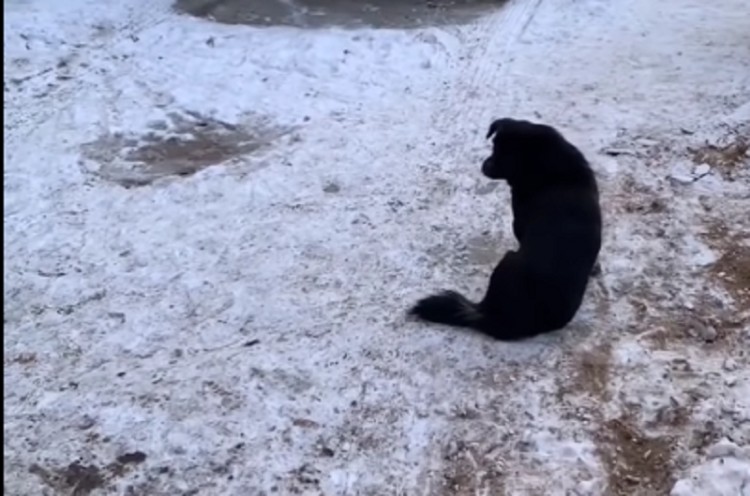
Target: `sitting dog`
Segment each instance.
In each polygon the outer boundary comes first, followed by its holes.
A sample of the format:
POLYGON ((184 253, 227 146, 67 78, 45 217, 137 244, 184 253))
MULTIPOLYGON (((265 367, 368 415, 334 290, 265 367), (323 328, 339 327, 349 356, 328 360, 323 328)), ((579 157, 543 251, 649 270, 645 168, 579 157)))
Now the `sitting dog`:
POLYGON ((494 137, 492 154, 482 165, 482 173, 490 179, 507 181, 511 189, 514 233, 521 247, 516 251, 508 251, 492 273, 488 289, 482 301, 477 305, 455 291, 446 291, 420 300, 409 313, 431 322, 471 328, 500 340, 518 340, 564 328, 573 318, 581 304, 600 251, 602 223, 598 188, 594 174, 583 154, 551 126, 507 118, 493 121, 486 138, 494 137))

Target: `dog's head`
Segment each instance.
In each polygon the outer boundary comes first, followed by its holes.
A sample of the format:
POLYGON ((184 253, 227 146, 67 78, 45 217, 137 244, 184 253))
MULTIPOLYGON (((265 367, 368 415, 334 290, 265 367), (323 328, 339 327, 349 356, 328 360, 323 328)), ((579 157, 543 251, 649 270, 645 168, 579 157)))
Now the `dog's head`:
POLYGON ((524 171, 521 169, 531 162, 538 161, 550 148, 550 144, 558 144, 560 136, 555 129, 547 125, 537 124, 527 121, 508 118, 503 118, 494 121, 490 126, 487 135, 487 139, 493 138, 493 150, 491 156, 485 160, 482 166, 482 173, 490 179, 511 181, 524 171))

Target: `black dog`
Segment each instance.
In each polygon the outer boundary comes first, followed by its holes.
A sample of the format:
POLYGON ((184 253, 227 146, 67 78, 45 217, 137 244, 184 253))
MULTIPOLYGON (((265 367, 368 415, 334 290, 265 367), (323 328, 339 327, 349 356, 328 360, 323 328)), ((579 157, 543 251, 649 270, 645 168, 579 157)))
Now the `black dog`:
POLYGON ((422 299, 409 312, 427 321, 472 328, 501 340, 518 340, 563 328, 571 321, 580 306, 600 250, 602 225, 598 188, 594 174, 583 154, 552 127, 504 117, 492 123, 486 138, 494 137, 492 155, 483 163, 482 173, 491 179, 505 179, 511 188, 514 233, 520 245, 519 251, 508 251, 493 272, 486 295, 478 305, 454 291, 447 291, 422 299))

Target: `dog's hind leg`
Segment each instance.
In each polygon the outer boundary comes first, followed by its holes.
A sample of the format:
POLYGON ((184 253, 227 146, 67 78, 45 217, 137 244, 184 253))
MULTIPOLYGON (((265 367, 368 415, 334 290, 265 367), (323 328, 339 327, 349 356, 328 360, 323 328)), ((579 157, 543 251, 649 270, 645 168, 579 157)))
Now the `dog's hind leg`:
POLYGON ((499 340, 508 341, 520 340, 537 334, 536 321, 533 305, 533 292, 529 289, 526 273, 526 264, 520 251, 508 251, 491 275, 489 286, 485 296, 478 306, 481 312, 485 317, 480 328, 482 332, 499 340))

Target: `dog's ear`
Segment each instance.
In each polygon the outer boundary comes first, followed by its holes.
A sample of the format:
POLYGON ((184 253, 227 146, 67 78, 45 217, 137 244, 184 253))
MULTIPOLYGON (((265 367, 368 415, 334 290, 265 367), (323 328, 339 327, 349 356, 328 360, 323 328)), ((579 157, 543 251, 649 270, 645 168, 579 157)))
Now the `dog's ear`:
POLYGON ((490 139, 493 135, 500 131, 504 123, 504 119, 497 119, 491 124, 487 133, 486 138, 486 139, 490 139))

